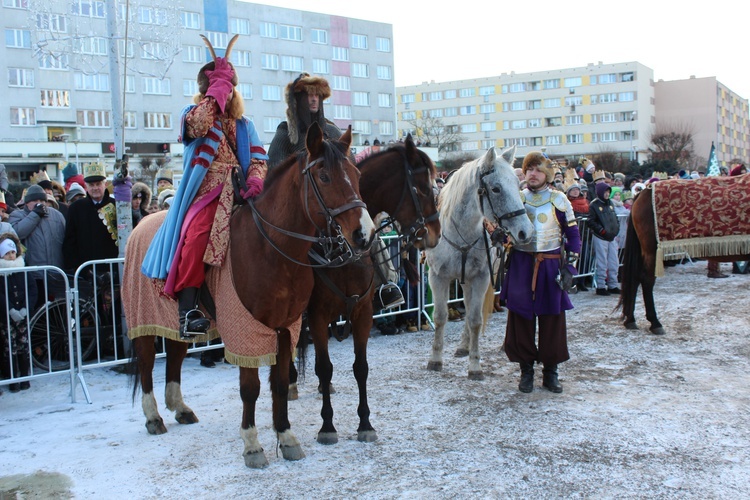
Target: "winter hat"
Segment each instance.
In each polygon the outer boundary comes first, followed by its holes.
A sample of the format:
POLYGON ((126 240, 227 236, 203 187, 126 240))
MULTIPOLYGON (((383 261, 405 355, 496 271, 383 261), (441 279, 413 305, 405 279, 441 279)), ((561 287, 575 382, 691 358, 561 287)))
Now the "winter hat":
POLYGON ((172 169, 162 168, 157 171, 156 178, 157 183, 162 180, 169 182, 171 184, 173 184, 173 173, 172 169))
POLYGON ((305 138, 302 135, 310 125, 309 121, 316 117, 309 116, 307 100, 309 94, 319 95, 320 101, 319 108, 316 121, 324 131, 326 123, 324 113, 323 102, 331 96, 330 85, 326 79, 318 76, 312 76, 304 71, 294 81, 288 84, 285 90, 285 98, 287 106, 286 112, 289 141, 294 145, 305 138))
POLYGON ((373 146, 381 146, 381 142, 376 138, 373 142, 373 146))
POLYGON ((29 187, 26 192, 23 199, 24 203, 28 203, 32 201, 47 201, 47 194, 41 186, 35 184, 29 187))
POLYGON ((624 174, 620 172, 616 172, 615 174, 614 172, 614 178, 617 179, 618 179, 624 182, 625 180, 625 174, 624 174))
POLYGON ((598 199, 604 200, 604 194, 609 191, 611 191, 611 187, 608 184, 604 183, 598 183, 595 188, 596 194, 598 199))
POLYGON ((76 163, 69 162, 62 170, 63 177, 63 181, 66 182, 70 178, 74 176, 78 175, 78 171, 76 163))
POLYGON ((73 182, 67 192, 66 197, 66 201, 69 202, 77 195, 81 195, 85 196, 86 192, 80 184, 73 182))
POLYGON ((131 188, 132 200, 137 198, 141 200, 141 206, 144 211, 150 204, 151 202, 152 193, 150 188, 145 183, 141 182, 135 182, 131 188))
POLYGON ((748 171, 747 170, 744 164, 740 164, 731 169, 729 176, 736 176, 741 175, 744 169, 746 173, 748 171))
POLYGON ((13 251, 17 252, 17 247, 14 241, 10 238, 6 238, 0 242, 0 258, 3 258, 8 252, 13 251))
POLYGON ((175 194, 175 190, 171 189, 164 189, 158 196, 158 205, 160 209, 169 208, 174 200, 173 199, 175 194))
POLYGON ((699 172, 695 171, 693 171, 692 173, 691 171, 690 178, 693 179, 699 179, 700 177, 700 176, 699 172))
POLYGON ((622 188, 618 186, 611 186, 611 191, 610 195, 611 199, 616 193, 620 193, 622 197, 622 188))

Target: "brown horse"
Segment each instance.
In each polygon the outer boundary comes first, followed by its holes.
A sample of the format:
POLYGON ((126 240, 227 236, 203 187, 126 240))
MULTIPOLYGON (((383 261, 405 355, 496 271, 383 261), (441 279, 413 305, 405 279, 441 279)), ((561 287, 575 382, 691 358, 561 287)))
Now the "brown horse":
MULTIPOLYGON (((359 390, 359 403, 357 411, 359 416, 358 441, 370 442, 378 437, 369 420, 370 411, 367 400, 367 380, 369 369, 367 361, 367 344, 373 321, 373 284, 374 272, 371 256, 365 255, 362 259, 342 267, 318 270, 315 274, 315 285, 308 306, 307 315, 316 353, 315 371, 319 379, 323 400, 321 413, 323 423, 316 440, 322 444, 335 444, 339 439, 334 426, 330 392, 333 369, 328 350, 328 325, 342 314, 346 320, 345 329, 352 331, 355 357, 353 371, 359 390)), ((404 144, 397 144, 358 163, 360 173, 360 191, 371 217, 384 211, 402 227, 402 247, 432 248, 438 243, 441 231, 434 194, 435 165, 425 153, 417 149, 410 134, 404 144)))
MULTIPOLYGON (((750 177, 716 177, 694 180, 679 180, 659 181, 660 198, 677 200, 670 205, 669 216, 675 219, 671 226, 699 229, 713 227, 714 233, 698 239, 696 244, 688 240, 679 240, 674 243, 675 248, 690 249, 689 254, 693 257, 707 257, 724 262, 748 259, 747 253, 750 249, 750 234, 744 234, 740 223, 747 211, 746 207, 750 204, 750 177), (685 215, 677 221, 674 208, 679 208, 685 215), (700 189, 703 185, 709 187, 705 191, 700 189), (704 191, 706 196, 698 199, 704 191), (721 227, 721 235, 717 232, 721 227)), ((622 273, 622 290, 618 307, 622 308, 624 326, 631 330, 638 329, 634 315, 637 290, 641 286, 647 319, 650 323, 650 331, 660 336, 666 332, 657 317, 653 293, 656 276, 661 275, 664 250, 657 236, 658 211, 654 207, 654 190, 656 186, 650 185, 634 199, 628 223, 622 273)))
MULTIPOLYGON (((289 427, 287 403, 291 357, 299 332, 300 318, 313 289, 313 271, 308 263, 308 254, 314 242, 322 244, 331 251, 325 257, 340 263, 341 255, 356 256, 370 246, 375 228, 359 195, 358 182, 359 172, 349 159, 351 128, 336 142, 324 141, 321 129, 314 123, 307 132, 305 152, 289 158, 270 172, 261 195, 235 211, 231 219, 230 246, 226 264, 220 269, 211 269, 206 280, 216 305, 215 327, 194 341, 203 342, 221 333, 227 359, 240 366, 240 394, 243 404, 241 434, 244 444, 243 456, 248 467, 258 468, 268 464, 258 439, 255 421, 255 405, 260 393, 258 366, 271 364, 270 381, 273 400, 273 424, 284 459, 295 460, 305 457, 300 444, 289 427)), ((149 279, 140 273, 140 264, 148 246, 164 216, 157 214, 145 218, 132 233, 127 248, 123 281, 123 299, 140 380, 135 379, 134 398, 139 380, 143 391, 142 403, 148 433, 161 434, 167 430, 158 412, 153 392, 154 341, 156 336, 165 337, 167 350, 166 407, 175 411, 177 422, 185 424, 198 422, 197 416, 183 402, 180 388, 181 368, 189 344, 179 340, 176 325, 176 302, 159 295, 149 279)))

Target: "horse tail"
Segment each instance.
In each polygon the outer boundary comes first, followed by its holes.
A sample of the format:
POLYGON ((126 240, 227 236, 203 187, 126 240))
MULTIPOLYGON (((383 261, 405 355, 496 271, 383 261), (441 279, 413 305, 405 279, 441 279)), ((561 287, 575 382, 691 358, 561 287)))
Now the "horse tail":
POLYGON ((484 296, 482 311, 482 329, 481 333, 484 334, 486 330, 487 325, 490 314, 494 311, 494 306, 495 290, 491 283, 490 283, 484 296))
POLYGON ((637 292, 641 277, 645 267, 641 249, 641 244, 634 226, 632 216, 628 218, 626 240, 624 250, 622 275, 621 278, 622 292, 619 300, 616 309, 622 309, 623 313, 632 312, 634 309, 637 292))
POLYGON ((131 357, 126 367, 126 372, 129 376, 128 383, 132 385, 132 403, 135 404, 137 394, 140 387, 141 378, 140 375, 140 367, 136 349, 131 343, 131 357))
POLYGON ((309 326, 307 318, 307 311, 304 311, 299 338, 297 344, 297 374, 299 382, 304 382, 306 370, 306 355, 309 344, 309 334, 310 336, 309 326))

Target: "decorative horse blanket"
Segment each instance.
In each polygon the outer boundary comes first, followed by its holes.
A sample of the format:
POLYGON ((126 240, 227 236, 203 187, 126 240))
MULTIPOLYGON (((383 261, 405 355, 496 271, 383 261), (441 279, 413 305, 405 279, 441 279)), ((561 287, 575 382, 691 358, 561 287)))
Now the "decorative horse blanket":
POLYGON ((657 246, 656 267, 666 258, 674 257, 679 258, 684 252, 693 257, 717 257, 750 254, 750 174, 733 177, 711 177, 692 180, 671 180, 654 182, 650 185, 654 210, 657 246))
MULTIPOLYGON (((228 255, 222 268, 211 267, 206 276, 206 280, 216 305, 216 321, 212 321, 212 326, 205 335, 193 337, 189 342, 207 342, 220 336, 225 346, 225 358, 228 362, 243 367, 253 368, 276 364, 277 336, 275 331, 256 320, 242 304, 234 288, 231 273, 231 256, 228 255)), ((141 273, 141 264, 151 241, 166 215, 166 210, 143 218, 127 242, 123 279, 122 299, 128 325, 128 335, 130 339, 153 335, 179 341, 178 303, 160 292, 154 282, 164 284, 160 281, 150 279, 141 273)), ((292 336, 292 345, 296 346, 299 337, 301 322, 301 318, 288 327, 292 336)))

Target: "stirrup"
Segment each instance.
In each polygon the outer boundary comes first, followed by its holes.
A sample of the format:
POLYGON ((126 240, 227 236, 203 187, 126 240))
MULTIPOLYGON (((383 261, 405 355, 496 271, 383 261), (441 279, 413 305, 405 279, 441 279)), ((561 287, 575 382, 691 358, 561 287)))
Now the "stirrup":
POLYGON ((185 315, 184 321, 181 326, 180 337, 184 339, 205 334, 210 326, 210 321, 205 316, 201 310, 196 308, 188 311, 185 315), (193 317, 191 320, 191 314, 193 317), (192 328, 190 327, 192 322, 192 328))
POLYGON ((374 303, 376 310, 389 309, 399 306, 405 303, 405 300, 399 287, 393 283, 386 283, 379 287, 375 292, 374 303))

